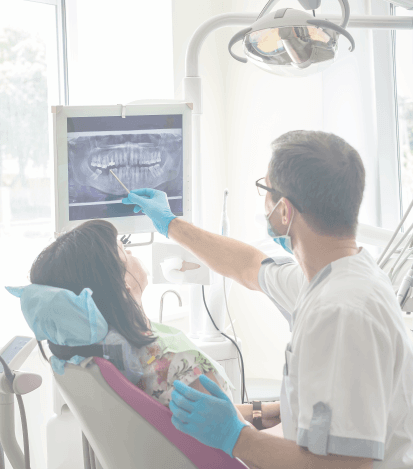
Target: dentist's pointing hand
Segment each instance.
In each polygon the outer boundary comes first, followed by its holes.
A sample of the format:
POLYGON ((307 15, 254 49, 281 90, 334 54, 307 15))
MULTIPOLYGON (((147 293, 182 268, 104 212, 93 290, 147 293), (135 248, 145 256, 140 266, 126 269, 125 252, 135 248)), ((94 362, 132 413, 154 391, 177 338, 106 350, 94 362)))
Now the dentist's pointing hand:
POLYGON ((195 438, 206 445, 223 450, 233 458, 232 452, 242 429, 246 424, 239 420, 236 409, 226 394, 212 381, 204 375, 200 375, 199 379, 204 388, 213 395, 208 395, 195 390, 178 381, 174 381, 175 390, 171 394, 172 399, 170 402, 169 407, 173 414, 172 421, 173 425, 179 430, 195 438))
POLYGON ((127 198, 122 199, 122 204, 135 204, 134 212, 137 213, 142 210, 144 214, 150 217, 157 231, 167 237, 168 237, 168 230, 169 224, 176 216, 171 212, 166 193, 164 192, 149 188, 139 189, 130 191, 127 198))

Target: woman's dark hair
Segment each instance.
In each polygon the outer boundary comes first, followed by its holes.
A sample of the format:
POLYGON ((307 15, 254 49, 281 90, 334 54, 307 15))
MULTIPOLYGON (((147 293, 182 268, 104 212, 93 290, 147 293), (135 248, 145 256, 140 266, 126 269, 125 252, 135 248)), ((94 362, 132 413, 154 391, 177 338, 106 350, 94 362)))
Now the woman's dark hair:
MULTIPOLYGON (((362 201, 365 183, 365 171, 362 160, 358 152, 342 138, 330 133, 315 131, 298 130, 285 133, 276 139, 272 144, 272 157, 269 167, 269 177, 272 187, 288 199, 290 195, 300 206, 303 211, 302 216, 315 231, 321 234, 327 234, 337 236, 352 236, 356 234, 359 210, 362 201)), ((280 194, 276 198, 272 194, 273 201, 278 202, 280 194)))
POLYGON ((156 336, 143 334, 151 330, 147 325, 144 311, 127 290, 125 282, 126 267, 119 255, 117 241, 117 231, 111 223, 103 220, 92 220, 84 223, 59 237, 41 252, 32 265, 30 272, 30 279, 33 284, 46 285, 71 290, 77 295, 85 288, 90 288, 93 292, 92 297, 99 310, 107 322, 111 326, 133 345, 140 347, 147 345, 156 340, 156 336))

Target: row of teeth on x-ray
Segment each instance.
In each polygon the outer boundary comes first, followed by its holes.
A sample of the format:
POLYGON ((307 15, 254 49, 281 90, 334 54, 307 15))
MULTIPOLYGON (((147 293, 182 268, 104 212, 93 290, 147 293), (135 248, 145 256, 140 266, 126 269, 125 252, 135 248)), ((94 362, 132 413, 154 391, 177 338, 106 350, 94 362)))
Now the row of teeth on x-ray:
MULTIPOLYGON (((155 165, 143 167, 134 167, 133 170, 136 177, 142 176, 147 179, 150 174, 154 177, 160 177, 162 174, 161 168, 159 164, 155 164, 155 165)), ((124 166, 119 168, 114 166, 111 170, 118 176, 120 180, 125 180, 125 178, 131 176, 131 168, 128 166, 124 166)), ((94 173, 91 177, 93 180, 97 179, 100 174, 102 174, 102 169, 97 168, 94 173)))
POLYGON ((132 152, 128 154, 120 152, 113 152, 113 155, 109 155, 101 156, 97 155, 93 156, 91 163, 90 163, 92 167, 102 168, 104 169, 118 166, 123 165, 125 166, 130 165, 151 165, 161 162, 161 152, 151 152, 147 151, 140 154, 136 152, 132 152))

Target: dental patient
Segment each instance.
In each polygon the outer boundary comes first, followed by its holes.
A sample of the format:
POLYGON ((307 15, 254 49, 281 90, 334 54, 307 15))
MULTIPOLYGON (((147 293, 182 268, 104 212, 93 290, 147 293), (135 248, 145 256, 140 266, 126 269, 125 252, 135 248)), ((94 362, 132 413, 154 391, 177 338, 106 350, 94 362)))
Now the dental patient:
POLYGON ((112 224, 103 220, 91 220, 62 235, 40 253, 33 264, 30 273, 30 281, 34 284, 51 286, 71 291, 76 295, 80 294, 84 288, 91 288, 93 301, 108 325, 108 333, 103 342, 113 345, 121 344, 124 350, 128 350, 128 359, 124 366, 126 370, 118 369, 129 379, 132 371, 140 370, 139 381, 133 383, 166 407, 170 403, 174 380, 178 380, 204 393, 208 393, 199 382, 199 375, 204 374, 220 386, 225 393, 232 400, 229 381, 222 367, 196 348, 180 331, 157 323, 151 324, 144 311, 142 304, 142 294, 148 284, 147 275, 139 260, 133 256, 130 250, 125 250, 123 243, 117 240, 117 230, 112 224))
MULTIPOLYGON (((149 321, 142 306, 142 294, 148 284, 147 275, 142 264, 117 238, 117 229, 110 223, 103 220, 93 220, 84 223, 59 237, 41 252, 32 265, 30 276, 31 285, 24 287, 6 287, 10 293, 20 298, 22 310, 26 320, 37 338, 43 357, 47 360, 41 341, 48 340, 52 355, 50 359, 54 372, 63 375, 66 362, 86 367, 102 349, 104 357, 110 360, 128 380, 165 406, 169 407, 174 380, 178 380, 201 392, 209 394, 199 381, 201 373, 213 380, 232 403, 230 387, 234 388, 222 367, 197 347, 179 329, 149 321), (77 347, 86 346, 99 343, 102 347, 93 346, 93 352, 82 350, 86 355, 82 355, 77 347)), ((262 423, 266 432, 283 437, 280 421, 280 407, 278 401, 262 404, 262 423)), ((252 404, 236 404, 238 418, 245 423, 252 423, 252 404)))

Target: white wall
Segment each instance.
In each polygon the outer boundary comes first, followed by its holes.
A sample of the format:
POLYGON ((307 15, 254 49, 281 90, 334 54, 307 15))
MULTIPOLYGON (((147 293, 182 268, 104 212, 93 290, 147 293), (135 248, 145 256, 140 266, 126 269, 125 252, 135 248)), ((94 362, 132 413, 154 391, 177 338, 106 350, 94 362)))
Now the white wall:
MULTIPOLYGON (((265 174, 270 157, 270 142, 285 132, 294 129, 320 129, 322 123, 321 76, 291 81, 265 73, 249 64, 241 64, 232 59, 228 52, 227 45, 232 35, 243 27, 233 27, 217 30, 208 37, 202 49, 200 60, 200 74, 203 80, 203 102, 202 149, 204 166, 203 179, 204 228, 217 233, 219 222, 224 188, 229 188, 228 210, 231 226, 231 236, 245 242, 265 236, 265 227, 254 224, 255 212, 263 212, 263 200, 259 197, 254 182, 265 174), (302 112, 303 103, 309 112, 302 112)), ((289 327, 284 319, 264 295, 234 284, 229 297, 229 308, 236 321, 236 330, 243 342, 244 358, 247 377, 281 378, 285 346, 289 339, 289 327)), ((257 11, 257 1, 236 1, 232 2, 173 0, 173 18, 175 82, 176 98, 182 97, 180 86, 184 73, 184 62, 185 52, 190 36, 201 23, 212 16, 231 11, 257 11)), ((281 2, 279 7, 288 6, 288 2, 281 2)))
MULTIPOLYGON (((204 226, 208 226, 212 230, 217 231, 219 226, 219 219, 220 213, 215 208, 221 204, 226 177, 225 169, 226 159, 226 128, 227 122, 225 113, 227 108, 225 101, 226 88, 223 78, 226 73, 228 63, 225 52, 225 31, 219 30, 207 38, 202 48, 200 59, 200 74, 203 78, 203 106, 202 131, 203 185, 204 226)), ((173 42, 174 64, 175 98, 183 98, 181 82, 184 76, 185 66, 185 52, 192 34, 198 26, 211 17, 231 10, 224 6, 230 2, 214 1, 203 1, 173 0, 173 42)))
MULTIPOLYGON (((360 222, 375 226, 381 226, 379 171, 379 160, 378 155, 379 147, 383 145, 383 135, 379 137, 377 123, 377 112, 384 108, 380 105, 383 97, 377 93, 383 89, 376 90, 376 85, 380 88, 380 83, 376 83, 373 40, 379 38, 385 41, 388 31, 373 32, 373 30, 352 28, 348 30, 355 40, 356 46, 352 53, 348 52, 349 42, 344 38, 340 38, 338 58, 336 63, 323 72, 323 130, 341 136, 359 152, 363 160, 366 171, 366 186, 359 217, 360 222)), ((363 15, 372 15, 370 3, 363 0, 352 0, 350 4, 352 14, 363 15)), ((337 0, 324 0, 321 9, 324 14, 340 14, 341 10, 337 0)), ((395 142, 390 142, 390 147, 386 148, 388 155, 391 147, 395 153, 396 149, 395 142)), ((393 122, 387 108, 388 118, 386 124, 387 129, 393 122)), ((390 57, 386 57, 386 64, 391 65, 390 57)), ((387 11, 380 11, 384 16, 387 11)), ((384 1, 380 0, 381 4, 385 5, 384 1)))
MULTIPOLYGON (((360 220, 364 223, 377 224, 379 219, 378 210, 379 203, 378 184, 376 103, 379 99, 374 88, 374 61, 372 51, 372 36, 371 32, 351 29, 356 41, 356 52, 348 53, 349 44, 345 38, 340 39, 339 60, 322 74, 300 79, 282 78, 264 72, 250 64, 241 64, 230 57, 227 46, 229 40, 241 27, 228 27, 216 31, 208 37, 202 49, 200 60, 200 75, 203 80, 203 96, 204 104, 202 129, 204 228, 217 232, 222 204, 222 195, 225 188, 229 189, 228 209, 231 226, 231 237, 247 242, 264 236, 266 229, 254 222, 255 214, 263 211, 263 200, 258 196, 254 182, 265 175, 271 154, 270 143, 286 131, 302 129, 332 132, 344 138, 359 151, 365 163, 367 174, 367 187, 360 220)), ((289 328, 285 320, 265 295, 234 284, 229 297, 229 307, 236 324, 236 331, 243 341, 244 358, 247 378, 263 377, 281 379, 285 347, 290 338, 289 328)), ((227 12, 259 12, 265 3, 252 0, 212 1, 200 0, 173 0, 174 66, 175 96, 181 98, 181 81, 183 77, 185 51, 191 35, 202 22, 215 15, 227 12)), ((323 0, 323 13, 341 14, 338 1, 323 0)), ((353 0, 350 5, 353 14, 369 14, 364 0, 353 0)), ((282 0, 275 9, 284 7, 301 8, 297 1, 282 0)), ((241 53, 241 45, 235 45, 235 51, 241 53)))
MULTIPOLYGON (((226 156, 225 150, 226 146, 225 133, 226 124, 225 113, 225 85, 222 77, 225 72, 227 65, 225 54, 221 50, 223 41, 221 37, 223 31, 218 31, 206 40, 202 48, 200 59, 200 73, 203 78, 203 104, 204 114, 202 120, 202 136, 203 177, 204 191, 203 196, 204 218, 204 225, 211 231, 218 232, 220 217, 220 212, 216 208, 222 205, 223 192, 226 182, 225 166, 226 156)), ((227 2, 219 1, 179 1, 172 0, 175 98, 179 99, 183 98, 181 83, 185 73, 185 53, 192 34, 198 26, 211 17, 228 11, 227 2)), ((167 320, 167 323, 189 333, 189 318, 173 321, 167 320)), ((205 290, 207 296, 208 287, 205 290)))
MULTIPOLYGON (((228 72, 225 78, 226 86, 227 150, 228 157, 226 167, 228 184, 231 195, 229 206, 229 213, 232 224, 232 236, 245 242, 262 237, 266 234, 266 228, 251 222, 257 212, 264 213, 263 198, 259 197, 254 182, 265 175, 271 155, 270 143, 285 132, 298 129, 319 130, 322 125, 322 75, 298 79, 288 79, 266 73, 251 64, 242 64, 229 57, 226 46, 232 35, 241 28, 229 28, 223 49, 229 65, 228 72)), ((283 352, 290 337, 288 323, 264 294, 250 291, 234 283, 229 304, 230 310, 237 319, 237 332, 243 340, 244 356, 247 377, 253 378, 264 377, 281 379, 285 357, 283 352)), ((231 10, 257 12, 257 1, 233 0, 231 10)), ((291 1, 281 1, 276 8, 291 6, 291 1)), ((281 255, 285 252, 280 249, 281 255)))

